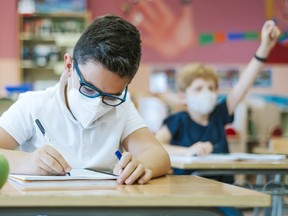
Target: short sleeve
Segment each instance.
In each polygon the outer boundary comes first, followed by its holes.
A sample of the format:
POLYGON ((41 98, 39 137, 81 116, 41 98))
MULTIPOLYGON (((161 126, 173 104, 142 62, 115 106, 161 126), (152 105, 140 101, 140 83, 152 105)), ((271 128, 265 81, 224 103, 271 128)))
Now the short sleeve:
POLYGON ((147 127, 147 126, 142 118, 139 114, 133 103, 132 103, 130 99, 129 99, 125 105, 127 108, 127 110, 125 110, 126 120, 125 125, 121 138, 121 142, 129 135, 135 131, 141 128, 147 127))
POLYGON ((32 103, 26 95, 20 95, 18 100, 6 111, 3 114, 0 119, 0 127, 2 128, 16 140, 19 145, 20 145, 31 138, 34 132, 34 128, 31 122, 33 122, 31 115, 29 111, 29 104, 32 103))
POLYGON ((181 124, 179 121, 180 121, 180 118, 178 113, 174 114, 173 114, 165 119, 163 122, 163 125, 166 125, 170 132, 172 136, 172 137, 176 135, 179 128, 181 124))
POLYGON ((219 103, 215 111, 216 111, 217 115, 222 117, 222 121, 224 125, 232 123, 234 120, 234 114, 230 115, 228 111, 227 104, 227 103, 226 99, 225 99, 220 102, 219 103))

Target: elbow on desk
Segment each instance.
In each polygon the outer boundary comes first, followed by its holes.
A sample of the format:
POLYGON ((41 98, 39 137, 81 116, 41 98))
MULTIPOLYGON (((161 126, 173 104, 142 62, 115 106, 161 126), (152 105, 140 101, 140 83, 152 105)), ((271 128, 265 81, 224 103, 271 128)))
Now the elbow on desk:
POLYGON ((159 157, 158 161, 160 160, 162 164, 162 168, 158 169, 160 171, 155 173, 153 171, 153 177, 157 177, 167 175, 170 171, 171 167, 171 163, 170 158, 167 152, 166 151, 164 152, 163 153, 162 157, 159 157))

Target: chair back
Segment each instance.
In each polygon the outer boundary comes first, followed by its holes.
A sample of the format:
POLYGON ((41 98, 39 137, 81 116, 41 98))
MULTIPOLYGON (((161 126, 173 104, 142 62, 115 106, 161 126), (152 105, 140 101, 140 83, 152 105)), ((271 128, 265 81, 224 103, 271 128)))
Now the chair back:
POLYGON ((10 98, 5 97, 1 97, 0 100, 0 117, 14 102, 15 101, 10 98))
POLYGON ((274 137, 269 140, 269 151, 273 152, 274 153, 280 154, 284 154, 288 155, 288 138, 278 137, 274 137))

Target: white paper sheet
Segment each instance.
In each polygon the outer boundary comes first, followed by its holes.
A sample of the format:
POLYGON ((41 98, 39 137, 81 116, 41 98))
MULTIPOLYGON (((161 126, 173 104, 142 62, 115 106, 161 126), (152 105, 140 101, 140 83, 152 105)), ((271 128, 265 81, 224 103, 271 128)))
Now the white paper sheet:
POLYGON ((78 180, 94 180, 113 179, 117 179, 117 176, 112 174, 113 173, 109 174, 101 172, 84 169, 72 169, 70 173, 71 175, 70 177, 69 175, 63 176, 46 176, 30 175, 10 174, 9 177, 11 179, 25 181, 59 181, 78 180))
POLYGON ((17 189, 21 191, 21 192, 32 191, 52 191, 56 190, 59 194, 59 190, 89 190, 98 189, 107 190, 115 188, 118 184, 117 181, 113 180, 82 180, 60 181, 50 181, 52 180, 47 181, 43 180, 39 181, 24 181, 16 179, 9 178, 8 182, 17 189))

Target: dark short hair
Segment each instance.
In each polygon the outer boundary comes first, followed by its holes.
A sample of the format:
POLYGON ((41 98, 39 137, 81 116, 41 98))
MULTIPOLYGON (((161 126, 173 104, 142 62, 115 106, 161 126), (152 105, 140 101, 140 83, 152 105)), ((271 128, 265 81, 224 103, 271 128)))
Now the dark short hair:
POLYGON ((132 24, 120 17, 112 15, 107 15, 96 18, 84 31, 74 47, 73 56, 77 61, 78 64, 85 64, 90 61, 100 63, 111 72, 115 73, 121 77, 127 77, 131 80, 138 70, 141 58, 141 43, 139 31, 132 24))

